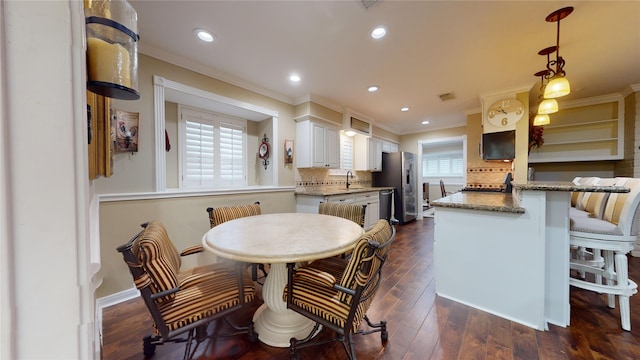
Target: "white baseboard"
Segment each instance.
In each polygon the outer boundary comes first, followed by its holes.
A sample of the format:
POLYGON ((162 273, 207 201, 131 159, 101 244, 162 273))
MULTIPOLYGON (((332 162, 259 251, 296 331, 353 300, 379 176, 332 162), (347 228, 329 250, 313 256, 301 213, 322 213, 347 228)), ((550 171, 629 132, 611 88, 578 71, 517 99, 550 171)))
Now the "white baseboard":
POLYGON ((96 352, 102 348, 102 317, 103 309, 110 306, 115 305, 122 302, 130 300, 140 296, 139 290, 134 287, 124 291, 96 299, 96 313, 95 330, 96 352))

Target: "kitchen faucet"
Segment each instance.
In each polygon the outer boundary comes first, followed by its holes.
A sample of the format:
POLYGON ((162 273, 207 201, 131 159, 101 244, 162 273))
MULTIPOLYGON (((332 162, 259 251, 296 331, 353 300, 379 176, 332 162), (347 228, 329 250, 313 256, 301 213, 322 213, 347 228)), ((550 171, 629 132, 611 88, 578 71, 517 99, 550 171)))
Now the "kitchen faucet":
POLYGON ((348 170, 346 176, 346 187, 348 190, 351 184, 349 182, 349 175, 351 175, 351 179, 353 179, 353 174, 351 170, 348 170))

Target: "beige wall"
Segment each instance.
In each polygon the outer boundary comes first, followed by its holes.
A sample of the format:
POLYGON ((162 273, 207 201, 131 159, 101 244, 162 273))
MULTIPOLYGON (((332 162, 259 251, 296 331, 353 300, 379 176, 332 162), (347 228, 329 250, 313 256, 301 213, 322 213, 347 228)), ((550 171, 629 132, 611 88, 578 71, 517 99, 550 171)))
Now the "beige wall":
MULTIPOLYGON (((206 207, 214 207, 247 204, 260 200, 262 213, 295 212, 295 197, 293 192, 275 192, 271 193, 252 193, 235 195, 200 197, 188 197, 106 202, 100 203, 101 268, 97 276, 102 279, 102 284, 96 291, 96 299, 132 288, 133 284, 128 268, 125 264, 120 253, 116 250, 118 246, 125 244, 129 240, 141 229, 140 224, 152 220, 161 221, 166 227, 169 235, 179 251, 189 246, 200 244, 203 235, 209 228, 209 222, 206 207)), ((184 259, 184 266, 202 264, 216 260, 213 255, 204 254, 197 254, 184 259)))
MULTIPOLYGON (((251 104, 278 112, 278 139, 273 139, 270 130, 267 134, 270 138, 272 146, 282 147, 285 139, 295 139, 295 123, 293 119, 294 107, 290 105, 201 74, 179 67, 145 55, 139 54, 139 89, 141 96, 140 100, 134 101, 113 100, 113 108, 139 113, 140 118, 139 135, 139 151, 133 155, 129 153, 116 153, 114 163, 114 174, 109 178, 100 178, 94 181, 96 192, 100 194, 147 192, 153 191, 153 186, 155 177, 154 136, 154 95, 152 79, 155 75, 199 89, 251 104)), ((285 166, 281 161, 281 165, 278 170, 279 185, 294 185, 295 175, 292 166, 285 166)), ((257 128, 261 133, 253 134, 254 138, 249 139, 250 145, 257 149, 258 141, 264 133, 263 129, 257 128)), ((168 155, 177 150, 176 133, 172 138, 172 150, 168 155)), ((252 178, 267 178, 266 174, 257 174, 252 178)), ((250 164, 250 168, 261 169, 254 164, 250 164)), ((168 184, 176 181, 169 178, 168 184)))
MULTIPOLYGON (((196 88, 278 112, 278 139, 273 138, 273 120, 269 119, 256 123, 248 122, 248 148, 249 154, 248 179, 249 185, 295 186, 295 170, 292 164, 285 164, 281 160, 278 168, 274 169, 273 160, 266 170, 257 156, 258 145, 264 134, 268 136, 271 147, 283 148, 284 139, 295 139, 294 107, 281 102, 141 54, 139 60, 139 81, 140 101, 113 101, 113 108, 140 113, 139 153, 115 153, 114 174, 111 178, 100 178, 94 181, 97 194, 149 193, 154 191, 155 167, 153 77, 155 75, 196 88), (278 171, 279 184, 273 184, 273 171, 278 171)), ((96 292, 96 299, 129 289, 132 285, 131 278, 116 248, 130 239, 140 228, 141 223, 151 220, 158 220, 165 224, 178 249, 199 243, 208 226, 206 207, 250 203, 259 200, 265 213, 295 211, 295 197, 292 191, 270 193, 183 197, 169 197, 127 201, 101 202, 100 210, 101 269, 97 275, 103 282, 96 292)), ((167 154, 167 188, 176 188, 178 183, 178 141, 177 104, 167 102, 165 106, 166 128, 171 144, 171 151, 167 154)), ((206 257, 199 259, 206 262, 206 257)))
POLYGON ((372 129, 372 132, 375 137, 381 138, 390 141, 394 142, 399 143, 400 139, 400 135, 394 134, 386 130, 379 128, 374 125, 372 129))

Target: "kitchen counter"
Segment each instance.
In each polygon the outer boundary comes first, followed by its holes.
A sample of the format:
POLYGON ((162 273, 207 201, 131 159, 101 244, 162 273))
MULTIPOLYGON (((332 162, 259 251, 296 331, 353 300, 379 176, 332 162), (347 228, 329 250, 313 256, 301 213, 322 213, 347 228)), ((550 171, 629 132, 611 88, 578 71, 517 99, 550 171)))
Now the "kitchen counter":
POLYGON ((547 191, 570 192, 576 191, 583 192, 598 192, 621 193, 629 192, 629 189, 623 186, 607 186, 585 185, 577 185, 571 182, 549 182, 533 181, 522 184, 513 183, 514 193, 516 195, 494 192, 458 192, 437 200, 431 202, 431 206, 463 209, 493 211, 497 212, 520 213, 525 213, 525 208, 520 205, 520 197, 519 195, 521 191, 547 191))
POLYGON ((295 191, 296 195, 323 196, 327 196, 359 193, 377 191, 388 190, 395 189, 392 187, 351 187, 347 189, 343 187, 342 188, 322 187, 298 187, 295 191))
POLYGON ((577 185, 572 182, 552 181, 531 181, 522 184, 516 183, 512 183, 515 190, 526 190, 549 191, 567 191, 571 192, 575 191, 580 192, 598 192, 621 193, 625 193, 630 191, 629 189, 623 186, 609 186, 587 185, 577 185))
POLYGON ((457 192, 440 199, 430 202, 433 207, 442 207, 489 211, 515 213, 524 213, 525 209, 519 206, 517 202, 511 194, 507 194, 494 192, 457 192))

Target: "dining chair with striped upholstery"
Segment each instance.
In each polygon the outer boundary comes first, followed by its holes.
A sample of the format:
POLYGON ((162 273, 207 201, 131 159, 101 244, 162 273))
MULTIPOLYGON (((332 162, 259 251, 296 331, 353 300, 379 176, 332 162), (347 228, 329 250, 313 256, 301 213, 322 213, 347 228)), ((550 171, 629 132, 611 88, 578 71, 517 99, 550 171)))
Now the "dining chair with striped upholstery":
POLYGON ((351 204, 340 203, 330 202, 320 202, 318 209, 318 213, 320 214, 336 216, 344 218, 352 221, 358 224, 362 227, 364 227, 366 210, 367 205, 351 204))
POLYGON ((351 257, 347 261, 335 260, 331 264, 344 264, 344 266, 336 265, 330 269, 320 266, 321 262, 314 262, 296 269, 296 264, 288 264, 288 284, 284 291, 283 296, 288 308, 316 322, 315 327, 307 337, 299 340, 294 338, 290 339, 290 358, 295 359, 299 358, 298 349, 336 341, 341 342, 349 358, 356 359, 353 335, 380 332, 384 344, 388 338, 386 322, 372 323, 368 317, 367 312, 378 290, 382 277, 381 272, 391 245, 395 237, 395 228, 384 219, 380 219, 373 228, 363 234, 354 247, 351 257), (313 341, 320 326, 333 331, 335 336, 330 338, 318 336, 319 340, 313 341), (363 320, 368 324, 366 329, 361 327, 363 320))
POLYGON ((171 241, 163 224, 154 220, 143 224, 144 229, 137 234, 127 243, 117 248, 129 268, 133 281, 146 305, 154 322, 155 334, 143 337, 143 352, 145 356, 154 355, 156 346, 169 342, 187 342, 183 358, 188 359, 193 356, 201 342, 208 338, 207 327, 214 320, 224 318, 233 330, 224 334, 214 331, 216 337, 243 334, 248 334, 251 342, 257 339, 251 320, 246 326, 239 326, 227 317, 255 300, 255 286, 240 264, 221 263, 209 265, 205 271, 182 270, 180 255, 171 241), (196 340, 196 346, 191 350, 192 342, 196 340))
MULTIPOLYGON (((247 205, 241 205, 218 207, 216 208, 210 207, 206 209, 209 216, 210 227, 212 228, 225 222, 244 217, 261 215, 261 211, 260 202, 256 201, 255 203, 247 205)), ((265 278, 267 274, 265 264, 251 264, 251 269, 252 279, 260 283, 260 280, 265 278), (258 271, 262 272, 262 276, 258 278, 258 271)))

